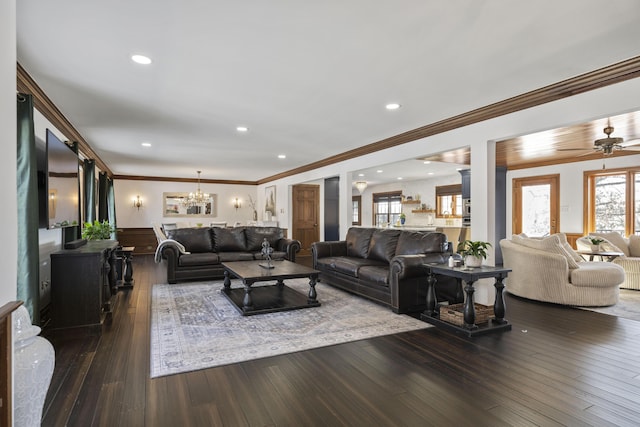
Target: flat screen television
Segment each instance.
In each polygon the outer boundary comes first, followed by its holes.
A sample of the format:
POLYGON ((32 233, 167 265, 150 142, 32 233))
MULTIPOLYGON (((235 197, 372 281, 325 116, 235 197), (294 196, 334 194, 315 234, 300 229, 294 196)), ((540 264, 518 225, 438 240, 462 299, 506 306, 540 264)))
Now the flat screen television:
POLYGON ((47 129, 46 136, 45 156, 46 162, 39 158, 38 175, 40 214, 40 227, 45 228, 59 228, 78 225, 80 220, 79 193, 79 171, 78 156, 72 148, 56 137, 54 133, 47 129), (43 192, 41 187, 46 188, 43 192))

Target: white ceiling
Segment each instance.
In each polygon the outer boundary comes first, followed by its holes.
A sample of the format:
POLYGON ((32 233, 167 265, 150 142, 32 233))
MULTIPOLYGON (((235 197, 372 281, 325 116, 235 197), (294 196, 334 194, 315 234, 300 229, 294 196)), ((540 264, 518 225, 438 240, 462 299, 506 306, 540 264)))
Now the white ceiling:
POLYGON ((195 1, 137 0, 93 2, 82 0, 25 0, 17 2, 17 59, 115 174, 194 178, 199 169, 203 179, 260 180, 452 116, 639 55, 640 49, 639 0, 541 0, 537 1, 471 0, 398 0, 391 2, 360 0, 301 1, 297 0, 195 1), (148 55, 154 62, 147 67, 133 63, 129 57, 136 52, 148 55), (383 107, 390 102, 402 103, 400 110, 388 111, 383 107), (249 133, 239 134, 234 128, 248 125, 249 133), (142 148, 141 142, 151 142, 152 148, 142 148))

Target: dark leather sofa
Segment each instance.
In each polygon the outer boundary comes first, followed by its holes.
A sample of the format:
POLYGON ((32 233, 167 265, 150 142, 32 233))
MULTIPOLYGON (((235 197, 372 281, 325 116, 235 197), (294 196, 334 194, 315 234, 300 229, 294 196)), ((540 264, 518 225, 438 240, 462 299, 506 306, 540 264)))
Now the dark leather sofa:
POLYGON ((161 249, 162 258, 167 261, 167 277, 168 283, 173 284, 179 281, 214 279, 224 278, 224 269, 221 263, 228 261, 263 260, 262 247, 263 239, 267 239, 273 249, 272 260, 279 260, 284 259, 295 262, 296 253, 300 250, 300 242, 296 240, 285 238, 285 230, 277 227, 248 227, 223 228, 217 227, 183 228, 167 231, 167 238, 177 242, 183 245, 186 253, 181 253, 177 246, 170 244, 164 245, 161 249))
MULTIPOLYGON (((354 227, 349 229, 344 241, 317 242, 312 244, 313 267, 320 271, 319 280, 323 282, 387 305, 396 313, 408 313, 425 311, 426 303, 426 272, 423 263, 447 263, 450 255, 459 260, 460 255, 454 254, 445 234, 438 232, 421 232, 384 229, 354 227)), ((463 294, 460 284, 453 278, 436 275, 437 282, 435 291, 438 302, 447 301, 451 304, 463 302, 463 294)))

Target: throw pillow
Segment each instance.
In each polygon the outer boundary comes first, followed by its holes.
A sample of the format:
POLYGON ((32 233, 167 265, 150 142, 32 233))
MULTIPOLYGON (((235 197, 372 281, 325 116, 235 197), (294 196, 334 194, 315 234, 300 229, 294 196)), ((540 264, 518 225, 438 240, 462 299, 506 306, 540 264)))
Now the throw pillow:
POLYGON ((571 246, 568 242, 565 233, 557 233, 558 236, 561 244, 565 250, 576 262, 581 262, 585 260, 571 247, 571 246))
POLYGON ((634 257, 640 257, 640 235, 630 235, 629 238, 629 256, 634 257))
POLYGON ((518 236, 513 236, 512 241, 515 243, 531 248, 545 251, 546 252, 561 255, 566 259, 569 269, 575 269, 580 268, 578 264, 564 248, 561 244, 560 239, 558 235, 553 235, 540 239, 535 239, 525 238, 518 236))
POLYGON ((602 238, 606 240, 612 247, 607 248, 605 244, 601 245, 604 250, 621 252, 626 256, 629 256, 629 252, 628 243, 620 233, 616 232, 594 232, 589 235, 594 236, 602 238))

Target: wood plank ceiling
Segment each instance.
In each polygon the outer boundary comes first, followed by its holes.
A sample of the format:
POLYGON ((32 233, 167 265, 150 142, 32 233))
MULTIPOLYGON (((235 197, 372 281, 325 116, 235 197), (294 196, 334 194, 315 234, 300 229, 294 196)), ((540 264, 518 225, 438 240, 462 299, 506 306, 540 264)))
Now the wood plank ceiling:
MULTIPOLYGON (((626 149, 614 151, 609 157, 613 157, 640 154, 640 110, 607 118, 600 119, 565 127, 502 140, 496 143, 496 166, 503 166, 510 170, 529 168, 533 167, 600 159, 605 157, 602 152, 594 150, 594 140, 607 137, 603 131, 609 120, 614 129, 610 137, 622 137, 627 144, 633 144, 626 149)), ((470 150, 466 148, 425 157, 424 160, 466 164, 470 164, 470 150)))

